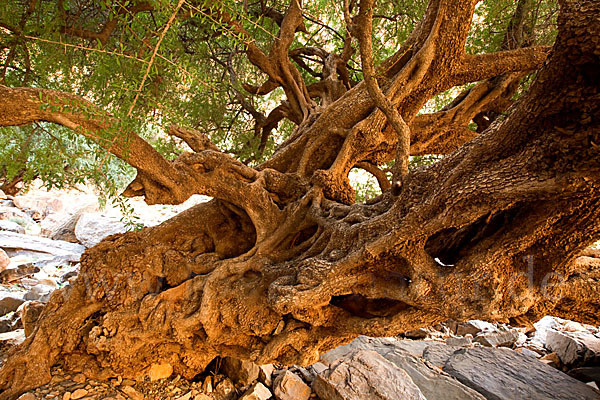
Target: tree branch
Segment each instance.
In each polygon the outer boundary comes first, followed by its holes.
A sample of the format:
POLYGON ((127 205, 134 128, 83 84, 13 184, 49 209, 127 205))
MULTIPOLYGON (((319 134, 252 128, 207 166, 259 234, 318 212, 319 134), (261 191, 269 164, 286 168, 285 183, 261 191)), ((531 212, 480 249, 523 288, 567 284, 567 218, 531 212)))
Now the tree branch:
POLYGON ((550 46, 537 46, 497 52, 489 54, 473 55, 466 55, 460 65, 453 74, 453 81, 458 85, 482 80, 507 73, 516 72, 529 72, 537 69, 542 66, 550 50, 550 46))

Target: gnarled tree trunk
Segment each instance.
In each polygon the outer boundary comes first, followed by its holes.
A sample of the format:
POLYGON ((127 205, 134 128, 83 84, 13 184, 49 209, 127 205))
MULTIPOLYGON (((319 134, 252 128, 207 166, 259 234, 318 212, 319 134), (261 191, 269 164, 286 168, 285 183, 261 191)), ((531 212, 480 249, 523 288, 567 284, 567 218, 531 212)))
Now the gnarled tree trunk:
MULTIPOLYGON (((391 335, 448 319, 480 318, 496 321, 553 314, 596 324, 600 318, 600 262, 590 253, 577 257, 599 235, 600 199, 600 74, 600 3, 592 0, 562 1, 557 41, 530 90, 506 116, 435 165, 405 174, 401 185, 366 204, 351 204, 354 194, 347 181, 348 170, 360 163, 380 164, 394 155, 397 138, 363 83, 355 86, 325 108, 310 104, 306 90, 290 91, 301 125, 269 162, 254 170, 204 145, 161 169, 137 154, 148 150, 134 141, 130 157, 140 172, 127 193, 146 196, 149 202, 181 201, 191 193, 207 193, 217 198, 183 213, 157 227, 110 237, 84 254, 80 275, 73 286, 54 292, 33 333, 8 360, 0 372, 1 399, 8 399, 50 380, 50 366, 59 361, 97 378, 143 376, 153 363, 168 362, 182 377, 195 377, 216 356, 232 356, 256 361, 307 364, 316 361, 319 354, 360 335, 391 335)), ((432 0, 423 21, 402 50, 383 65, 378 86, 414 131, 417 111, 434 94, 457 84, 522 70, 526 59, 530 68, 542 64, 547 49, 517 49, 494 55, 466 56, 462 50, 476 1, 432 0)), ((67 124, 79 129, 73 113, 49 115, 23 112, 39 98, 32 90, 0 88, 8 96, 22 96, 16 115, 0 108, 0 120, 18 124, 33 118, 67 124)), ((299 27, 294 2, 281 27, 289 33, 299 27)), ((93 131, 95 121, 86 121, 86 132, 93 131)), ((283 62, 275 67, 284 70, 289 67, 283 62)))

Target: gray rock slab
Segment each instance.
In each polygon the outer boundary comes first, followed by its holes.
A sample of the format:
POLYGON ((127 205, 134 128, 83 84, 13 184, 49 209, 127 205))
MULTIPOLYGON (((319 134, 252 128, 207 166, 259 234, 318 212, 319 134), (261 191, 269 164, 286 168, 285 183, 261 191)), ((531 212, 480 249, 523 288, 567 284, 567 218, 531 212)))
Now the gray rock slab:
POLYGON ((78 262, 83 251, 84 253, 85 247, 79 244, 62 241, 53 240, 46 238, 27 235, 4 231, 0 231, 0 248, 26 250, 42 253, 47 253, 56 256, 64 256, 69 258, 69 261, 78 262))
POLYGON ((329 369, 319 374, 313 383, 313 391, 323 400, 427 400, 406 372, 389 361, 375 351, 362 349, 354 351, 331 365, 329 369))
POLYGON ((452 377, 425 364, 420 358, 423 354, 423 348, 426 352, 431 348, 445 349, 450 354, 460 348, 447 346, 443 343, 432 341, 423 341, 401 340, 393 338, 374 338, 361 336, 349 344, 337 348, 322 356, 331 364, 342 358, 346 358, 351 354, 359 350, 368 350, 376 352, 399 368, 406 372, 428 400, 464 400, 471 399, 484 400, 482 396, 475 391, 465 386, 452 377))
POLYGON ((476 390, 490 400, 507 400, 520 399, 543 400, 575 400, 600 399, 600 393, 589 386, 539 361, 506 348, 487 348, 462 349, 455 352, 445 364, 444 371, 455 377, 464 384, 476 390))

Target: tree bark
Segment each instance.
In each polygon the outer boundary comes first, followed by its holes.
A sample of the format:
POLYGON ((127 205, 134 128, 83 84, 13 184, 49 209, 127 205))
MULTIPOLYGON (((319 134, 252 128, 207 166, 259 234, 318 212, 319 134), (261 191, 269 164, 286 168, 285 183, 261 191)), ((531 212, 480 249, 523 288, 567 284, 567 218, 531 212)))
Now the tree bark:
MULTIPOLYGON (((600 211, 600 90, 600 4, 594 0, 562 0, 558 39, 532 87, 507 116, 439 162, 405 175, 397 197, 387 191, 369 204, 351 204, 347 173, 357 163, 375 160, 396 142, 384 133, 385 117, 377 108, 363 84, 355 86, 325 110, 311 110, 294 135, 271 160, 255 170, 238 164, 217 151, 205 150, 183 157, 194 191, 213 194, 217 199, 193 208, 156 227, 109 237, 83 255, 81 273, 73 286, 54 292, 32 335, 13 353, 0 371, 0 399, 8 399, 50 380, 50 367, 58 362, 98 379, 119 375, 133 378, 145 375, 152 363, 168 362, 185 378, 195 377, 215 356, 232 356, 261 363, 310 364, 322 353, 362 334, 376 336, 391 335, 451 318, 459 320, 478 318, 493 321, 537 317, 549 313, 591 323, 600 321, 600 262, 591 253, 578 257, 598 236, 600 211)), ((391 57, 379 86, 407 123, 416 120, 415 115, 429 96, 464 79, 466 64, 479 65, 476 79, 517 69, 513 58, 494 68, 489 57, 465 57, 462 51, 475 1, 433 1, 403 56, 391 57), (430 61, 423 76, 414 73, 422 56, 430 61)))

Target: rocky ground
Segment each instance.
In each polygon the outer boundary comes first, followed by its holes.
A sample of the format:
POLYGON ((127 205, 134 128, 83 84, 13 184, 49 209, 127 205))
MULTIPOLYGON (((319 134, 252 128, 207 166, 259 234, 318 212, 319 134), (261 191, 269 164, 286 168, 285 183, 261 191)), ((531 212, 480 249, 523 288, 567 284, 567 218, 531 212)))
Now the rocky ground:
MULTIPOLYGON (((22 395, 20 399, 101 399, 264 400, 274 398, 279 400, 422 399, 600 399, 600 328, 547 316, 528 328, 519 328, 482 321, 447 322, 392 338, 359 337, 351 343, 324 354, 318 363, 308 367, 271 365, 260 366, 230 358, 215 360, 204 374, 189 382, 175 375, 169 364, 153 365, 144 380, 134 381, 118 377, 107 382, 96 382, 75 371, 63 371, 60 365, 54 367, 52 381, 47 385, 22 395)), ((122 232, 129 228, 122 222, 118 207, 100 209, 94 195, 75 191, 51 193, 36 190, 24 196, 10 197, 0 191, 0 364, 11 348, 24 340, 35 328, 35 323, 52 291, 70 284, 77 276, 79 258, 85 249, 97 243, 107 235, 122 232)), ((207 198, 198 196, 179 206, 147 206, 142 203, 133 202, 143 225, 154 225, 207 198)))

